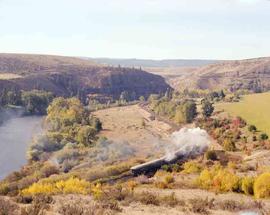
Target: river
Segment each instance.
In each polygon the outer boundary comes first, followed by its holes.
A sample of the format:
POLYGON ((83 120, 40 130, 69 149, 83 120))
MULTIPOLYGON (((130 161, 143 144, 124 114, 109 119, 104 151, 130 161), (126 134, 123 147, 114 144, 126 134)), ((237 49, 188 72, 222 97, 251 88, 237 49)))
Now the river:
POLYGON ((41 131, 42 117, 38 116, 29 116, 25 117, 18 117, 12 118, 0 125, 0 179, 2 179, 10 173, 16 170, 19 170, 21 166, 27 163, 26 155, 27 149, 31 141, 33 136, 41 131))

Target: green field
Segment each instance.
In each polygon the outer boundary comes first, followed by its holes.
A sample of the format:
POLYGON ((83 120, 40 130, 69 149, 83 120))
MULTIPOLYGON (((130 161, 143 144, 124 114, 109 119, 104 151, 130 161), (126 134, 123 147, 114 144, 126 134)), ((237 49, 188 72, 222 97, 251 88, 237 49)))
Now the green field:
POLYGON ((270 93, 262 93, 260 94, 253 94, 244 96, 242 100, 240 102, 236 103, 221 103, 217 105, 216 104, 216 109, 219 110, 224 110, 230 114, 234 116, 240 116, 246 120, 249 124, 253 124, 260 130, 267 133, 269 136, 270 134, 270 93))

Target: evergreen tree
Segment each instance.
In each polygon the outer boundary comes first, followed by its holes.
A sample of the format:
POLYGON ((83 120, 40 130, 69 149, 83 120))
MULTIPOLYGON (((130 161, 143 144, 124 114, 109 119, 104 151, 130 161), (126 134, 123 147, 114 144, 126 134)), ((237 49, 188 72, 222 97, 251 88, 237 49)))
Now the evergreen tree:
POLYGON ((204 117, 210 117, 212 114, 214 110, 213 104, 209 101, 208 100, 204 100, 202 103, 202 113, 204 117))

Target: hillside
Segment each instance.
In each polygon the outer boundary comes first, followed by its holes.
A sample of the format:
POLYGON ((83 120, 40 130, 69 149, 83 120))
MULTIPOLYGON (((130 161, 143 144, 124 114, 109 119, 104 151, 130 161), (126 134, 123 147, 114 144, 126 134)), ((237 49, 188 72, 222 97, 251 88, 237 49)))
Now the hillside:
MULTIPOLYGON (((237 124, 234 120, 217 118, 213 121, 209 119, 201 122, 201 126, 206 126, 211 136, 209 144, 210 150, 204 155, 195 156, 187 161, 181 159, 172 165, 165 165, 157 171, 153 170, 152 174, 146 173, 136 176, 130 171, 130 167, 158 157, 170 149, 172 142, 171 125, 160 119, 139 105, 122 107, 116 107, 94 112, 94 116, 101 120, 103 129, 98 132, 98 136, 107 137, 99 139, 95 144, 75 146, 78 142, 73 144, 62 141, 63 146, 60 150, 55 142, 59 136, 50 132, 49 145, 42 142, 35 142, 28 154, 34 159, 21 169, 7 176, 0 184, 0 194, 5 195, 0 198, 0 203, 5 206, 6 214, 11 214, 15 209, 18 214, 57 214, 61 215, 94 214, 100 215, 107 214, 144 214, 148 215, 169 214, 205 214, 224 215, 243 214, 248 211, 252 214, 269 214, 270 208, 269 198, 261 199, 255 186, 255 197, 250 184, 260 180, 261 173, 269 162, 269 147, 260 145, 258 141, 249 140, 255 134, 259 136, 259 132, 253 133, 247 131, 247 125, 237 124), (248 138, 245 146, 251 152, 247 155, 243 148, 243 143, 240 138, 237 142, 235 151, 221 150, 223 146, 219 141, 232 131, 236 132, 241 131, 248 138), (213 135, 213 130, 220 129, 227 127, 229 132, 224 132, 218 137, 213 135), (210 151, 214 157, 207 157, 210 151), (248 182, 254 179, 249 176, 254 176, 256 181, 248 182), (144 118, 145 126, 140 122, 144 118), (24 210, 28 213, 18 213, 24 210), (35 161, 38 157, 41 161, 35 161)), ((196 124, 190 124, 187 132, 192 131, 193 138, 182 138, 190 145, 198 141, 196 124)), ((59 108, 52 108, 53 114, 49 113, 46 122, 60 121, 65 115, 59 115, 59 108)), ((61 133, 75 126, 79 128, 86 126, 77 123, 72 126, 62 124, 65 129, 59 129, 61 133)), ((78 103, 72 99, 64 101, 75 102, 65 111, 70 114, 70 107, 78 109, 84 108, 74 104, 78 103)), ((266 195, 269 195, 269 177, 265 179, 267 188, 266 195)), ((69 114, 69 118, 64 118, 63 122, 69 119, 72 120, 69 114)), ((71 138, 73 133, 65 133, 71 138)), ((55 101, 53 106, 59 104, 55 101)))
POLYGON ((28 90, 35 89, 50 91, 59 96, 68 96, 94 94, 99 94, 116 98, 118 98, 122 91, 126 91, 138 97, 142 95, 147 96, 152 93, 156 93, 165 92, 169 85, 167 85, 162 77, 148 73, 144 71, 136 69, 115 67, 102 66, 90 61, 77 58, 56 56, 36 55, 12 54, 0 54, 0 91, 16 89, 28 90))
POLYGON ((196 69, 192 71, 188 74, 187 73, 178 78, 174 79, 171 83, 175 88, 185 88, 210 89, 228 89, 232 91, 235 91, 240 89, 253 91, 254 92, 266 91, 270 89, 270 58, 259 58, 255 59, 242 60, 230 61, 226 61, 219 63, 211 65, 204 66, 196 69))

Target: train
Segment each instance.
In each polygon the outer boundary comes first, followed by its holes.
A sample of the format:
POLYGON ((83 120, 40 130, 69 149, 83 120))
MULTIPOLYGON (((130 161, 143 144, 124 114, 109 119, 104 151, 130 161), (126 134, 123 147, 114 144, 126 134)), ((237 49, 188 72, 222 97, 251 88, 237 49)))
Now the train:
POLYGON ((193 150, 185 150, 181 149, 176 151, 172 154, 169 156, 164 156, 158 159, 152 160, 145 163, 134 166, 130 169, 133 175, 136 176, 143 174, 148 175, 146 174, 153 173, 154 173, 164 165, 175 164, 173 163, 183 162, 188 158, 195 157, 207 149, 200 150, 200 147, 198 146, 196 147, 194 147, 193 150))
POLYGON ((131 169, 130 169, 133 175, 136 176, 143 174, 147 174, 151 172, 154 172, 161 168, 162 166, 166 164, 165 157, 164 157, 157 159, 141 164, 131 167, 131 169))
POLYGON ((143 174, 147 174, 156 172, 159 169, 164 165, 167 165, 172 164, 184 159, 185 157, 182 151, 178 150, 180 151, 176 151, 172 156, 165 156, 158 159, 152 160, 145 163, 134 166, 130 169, 133 175, 136 176, 143 174))

